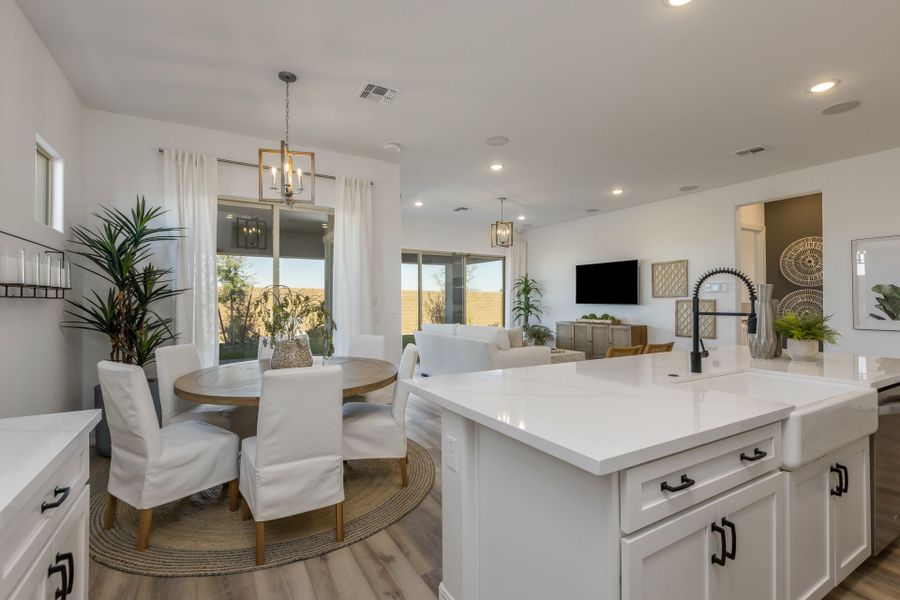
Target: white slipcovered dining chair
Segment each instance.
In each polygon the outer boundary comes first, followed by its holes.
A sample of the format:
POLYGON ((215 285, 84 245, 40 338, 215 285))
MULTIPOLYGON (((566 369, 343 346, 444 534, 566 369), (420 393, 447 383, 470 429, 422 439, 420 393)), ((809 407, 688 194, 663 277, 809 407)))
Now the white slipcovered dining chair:
POLYGON ((257 436, 243 440, 242 446, 239 488, 244 500, 244 520, 252 516, 256 522, 256 563, 262 565, 265 561, 265 522, 329 506, 335 506, 336 533, 337 541, 342 542, 344 537, 343 518, 344 487, 343 482, 341 399, 342 395, 342 371, 340 366, 268 370, 263 374, 257 436))
POLYGON ((139 522, 136 548, 142 552, 148 547, 153 508, 228 482, 231 510, 238 508, 237 465, 239 438, 235 434, 201 421, 185 421, 159 427, 149 387, 143 370, 139 366, 103 361, 97 366, 112 443, 112 452, 104 527, 108 529, 114 526, 118 499, 139 510, 139 522))
MULTIPOLYGON (((364 459, 395 459, 399 461, 402 485, 406 486, 408 482, 407 440, 405 432, 405 415, 409 394, 398 385, 395 385, 392 405, 375 404, 368 402, 349 402, 343 405, 343 456, 345 460, 364 459)), ((416 344, 408 344, 402 354, 398 371, 398 380, 413 378, 418 355, 416 344)))
POLYGON ((181 376, 201 369, 200 357, 194 344, 181 344, 157 348, 155 354, 161 413, 161 422, 163 426, 189 420, 203 421, 236 433, 242 438, 254 435, 256 427, 256 407, 244 407, 210 404, 200 404, 180 398, 176 393, 174 383, 181 376))

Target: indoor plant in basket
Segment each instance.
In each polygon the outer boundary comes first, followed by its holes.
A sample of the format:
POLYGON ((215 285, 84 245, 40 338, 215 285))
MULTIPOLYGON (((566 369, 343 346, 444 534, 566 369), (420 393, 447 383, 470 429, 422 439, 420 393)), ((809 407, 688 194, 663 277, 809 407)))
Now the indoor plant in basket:
MULTIPOLYGON (((78 225, 72 227, 72 242, 76 247, 74 253, 86 261, 80 267, 98 278, 108 286, 105 294, 92 289, 90 295, 78 300, 67 299, 69 319, 61 323, 63 327, 93 331, 103 334, 110 343, 110 360, 144 367, 154 362, 156 348, 176 338, 172 318, 162 316, 156 311, 160 301, 174 297, 184 291, 170 287, 171 269, 155 266, 150 260, 155 246, 161 242, 172 241, 181 237, 181 229, 158 225, 157 220, 166 212, 158 207, 148 208, 144 198, 140 197, 129 213, 104 207, 93 215, 101 222, 94 229, 78 225)), ((100 455, 109 456, 109 436, 104 419, 97 430, 97 448, 100 455)), ((159 414, 158 393, 152 380, 151 387, 159 414)), ((98 385, 95 391, 95 403, 103 407, 98 385)))
POLYGON ((827 325, 831 315, 826 316, 813 313, 798 314, 788 313, 775 321, 775 328, 777 332, 787 338, 787 352, 792 360, 812 360, 818 357, 819 343, 835 344, 840 334, 835 330, 827 325))
POLYGON ((312 366, 312 359, 308 331, 322 338, 323 355, 327 358, 333 353, 332 336, 336 326, 331 315, 323 301, 284 286, 270 286, 264 289, 254 304, 257 315, 267 336, 263 341, 264 345, 272 342, 273 348, 271 363, 272 369, 303 367, 312 366))

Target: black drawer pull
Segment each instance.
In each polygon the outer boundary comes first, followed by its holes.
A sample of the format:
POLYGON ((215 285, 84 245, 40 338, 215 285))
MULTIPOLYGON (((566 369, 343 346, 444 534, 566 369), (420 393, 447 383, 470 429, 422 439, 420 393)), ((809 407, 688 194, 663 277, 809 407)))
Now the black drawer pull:
POLYGON ((736 527, 734 523, 723 517, 721 520, 723 526, 727 527, 731 530, 732 538, 732 543, 730 552, 724 549, 723 546, 723 551, 726 558, 732 560, 736 559, 736 527))
POLYGON ((661 483, 661 490, 668 492, 677 492, 682 491, 694 485, 696 482, 685 474, 681 475, 681 484, 674 486, 670 486, 666 480, 661 483))
POLYGON ((64 560, 68 563, 68 579, 66 587, 66 594, 72 594, 75 580, 75 572, 74 557, 72 553, 69 552, 65 553, 57 553, 56 558, 56 562, 59 563, 64 560))
POLYGON ((725 529, 714 523, 711 526, 712 531, 720 535, 721 546, 723 554, 721 558, 714 554, 711 556, 711 563, 723 566, 726 564, 727 548, 725 529))
POLYGON ((48 569, 48 578, 59 572, 62 580, 61 587, 56 589, 54 597, 59 600, 65 600, 71 588, 69 586, 67 568, 65 565, 56 564, 50 566, 48 569))
POLYGON ((843 476, 841 478, 841 487, 842 493, 848 493, 849 489, 849 471, 847 467, 836 462, 835 467, 843 472, 843 476))
POLYGON ((743 461, 754 462, 759 460, 767 456, 767 452, 763 451, 758 448, 754 448, 754 452, 753 456, 749 456, 742 452, 740 455, 740 459, 743 461))
POLYGON ((843 495, 844 491, 844 473, 842 469, 838 468, 838 466, 830 466, 830 472, 838 474, 839 480, 838 486, 830 491, 831 495, 839 497, 843 495))
POLYGON ((70 487, 62 487, 56 486, 54 490, 54 496, 59 498, 51 502, 43 501, 41 507, 41 513, 46 512, 44 511, 58 507, 67 499, 70 492, 70 487))

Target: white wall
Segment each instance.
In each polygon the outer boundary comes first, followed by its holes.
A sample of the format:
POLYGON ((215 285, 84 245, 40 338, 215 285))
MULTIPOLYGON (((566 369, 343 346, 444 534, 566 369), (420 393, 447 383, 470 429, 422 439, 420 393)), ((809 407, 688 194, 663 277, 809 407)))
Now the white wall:
POLYGON ((492 256, 506 256, 506 251, 502 248, 492 248, 490 244, 489 231, 490 220, 483 223, 456 222, 404 215, 402 223, 402 249, 425 250, 443 252, 456 252, 487 255, 492 256))
MULTIPOLYGON (((0 0, 0 160, 0 229, 61 249, 70 225, 80 215, 82 196, 83 108, 81 102, 28 22, 12 0, 0 0), (64 187, 63 234, 34 220, 35 135, 42 136, 64 159, 64 187)), ((79 408, 80 373, 78 333, 60 328, 65 303, 55 300, 17 300, 0 298, 0 417, 42 413, 79 408)), ((20 241, 0 234, 0 245, 22 246, 20 241)))
MULTIPOLYGON (((900 234, 900 148, 898 148, 673 199, 557 225, 534 229, 527 234, 529 271, 544 284, 547 322, 571 319, 586 312, 607 311, 636 323, 649 324, 651 341, 658 342, 674 338, 674 299, 650 299, 650 262, 688 258, 691 284, 708 268, 735 265, 735 210, 740 205, 819 192, 823 194, 824 280, 824 306, 826 314, 834 314, 832 325, 843 334, 838 345, 829 349, 873 355, 900 356, 900 333, 852 330, 852 308, 850 244, 851 239, 900 234), (576 263, 635 258, 641 259, 641 305, 630 307, 605 307, 574 305, 574 267, 576 263)), ((719 342, 734 343, 736 328, 724 317, 718 322, 719 342)), ((728 293, 716 295, 719 308, 731 309, 734 305, 734 282, 729 283, 728 293)), ((679 346, 686 347, 688 342, 679 338, 679 346)))
MULTIPOLYGON (((144 195, 150 204, 161 204, 163 200, 163 175, 161 147, 178 148, 255 164, 259 146, 271 147, 276 142, 178 124, 87 109, 85 129, 85 199, 90 206, 104 205, 128 208, 134 203, 136 195, 144 195)), ((374 181, 375 283, 375 332, 387 335, 391 359, 398 360, 400 351, 400 213, 399 167, 395 164, 318 149, 310 148, 316 152, 316 167, 320 173, 361 177, 374 181)), ((257 196, 257 172, 253 168, 220 164, 219 171, 219 195, 251 199, 257 196)), ((85 336, 84 359, 84 392, 87 399, 97 378, 93 372, 97 361, 107 351, 105 342, 97 336, 85 336)), ((333 185, 317 184, 317 204, 333 206, 333 185)))

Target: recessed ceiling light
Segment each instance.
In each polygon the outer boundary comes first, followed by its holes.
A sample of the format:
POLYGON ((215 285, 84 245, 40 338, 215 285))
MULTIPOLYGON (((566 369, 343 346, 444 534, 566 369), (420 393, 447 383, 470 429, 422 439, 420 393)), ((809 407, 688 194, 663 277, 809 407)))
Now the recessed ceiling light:
POLYGON ((499 171, 503 169, 504 165, 499 163, 495 163, 490 165, 490 169, 494 171, 499 171))
POLYGON ((509 142, 509 138, 505 136, 494 136, 486 138, 486 143, 491 146, 501 146, 506 144, 509 142))
POLYGON ((822 111, 822 115, 831 115, 840 114, 858 108, 862 103, 861 101, 855 100, 853 101, 848 101, 839 103, 828 107, 822 111))
POLYGON ((402 146, 398 143, 392 142, 393 143, 388 143, 383 146, 385 150, 390 152, 399 153, 403 150, 402 146))
POLYGON ((615 188, 611 190, 611 193, 616 196, 622 195, 623 194, 625 190, 622 188, 615 188))
POLYGON ((526 219, 526 216, 524 215, 518 215, 517 219, 520 221, 522 221, 526 219))
POLYGON ((415 207, 421 207, 425 204, 422 202, 424 201, 418 200, 413 203, 415 207))
POLYGON ((664 0, 664 5, 675 8, 684 6, 688 4, 694 0, 664 0))
POLYGON ((826 92, 832 89, 841 82, 838 80, 827 80, 815 84, 807 88, 807 92, 817 94, 826 92))
POLYGON ((327 229, 328 228, 328 224, 326 223, 322 223, 321 226, 323 229, 327 229))
POLYGON ((225 217, 228 221, 229 220, 233 219, 234 215, 231 213, 229 213, 225 215, 225 217))

